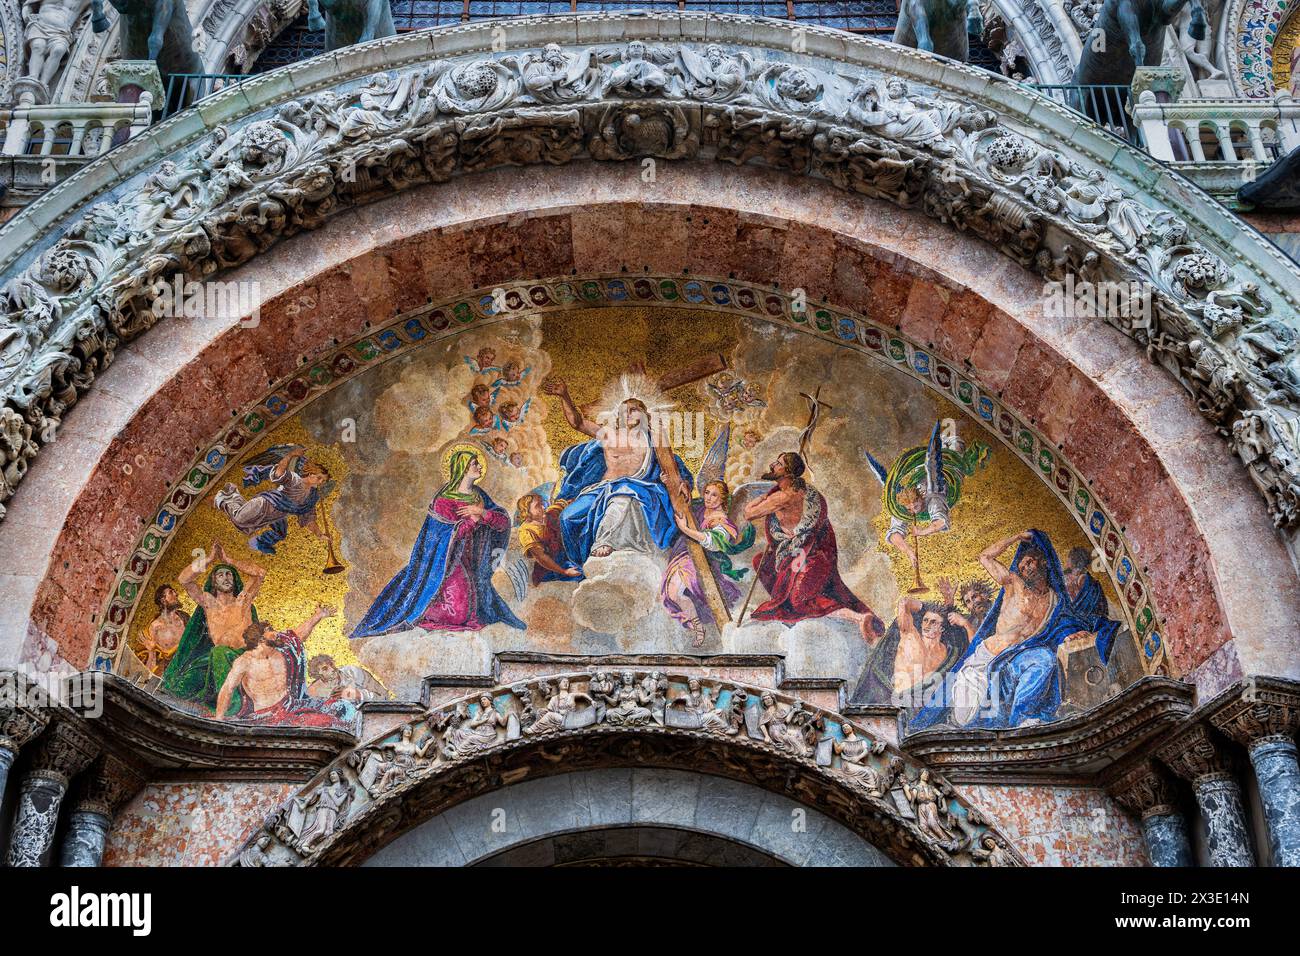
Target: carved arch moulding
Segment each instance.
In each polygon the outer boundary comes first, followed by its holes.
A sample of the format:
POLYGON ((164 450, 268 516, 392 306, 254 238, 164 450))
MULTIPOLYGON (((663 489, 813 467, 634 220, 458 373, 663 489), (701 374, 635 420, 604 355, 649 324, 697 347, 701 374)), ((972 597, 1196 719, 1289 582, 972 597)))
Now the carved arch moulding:
POLYGON ((1175 174, 1067 111, 996 77, 893 45, 807 28, 805 53, 791 54, 791 26, 739 17, 697 15, 617 16, 602 14, 478 24, 379 41, 285 68, 213 97, 137 138, 44 195, 0 231, 7 309, 0 384, 4 402, 4 484, 0 496, 8 498, 40 446, 54 439, 64 412, 111 360, 118 345, 153 326, 156 285, 180 274, 202 279, 250 259, 285 236, 318 226, 340 208, 501 165, 695 158, 763 165, 922 211, 957 230, 972 232, 1051 280, 1127 282, 1145 304, 1111 320, 1182 384, 1241 457, 1280 527, 1300 520, 1300 390, 1293 314, 1300 282, 1296 264, 1175 174), (504 30, 505 53, 491 54, 493 29, 504 30))
POLYGON ((1018 851, 981 811, 932 770, 843 717, 777 691, 714 678, 687 679, 669 672, 626 669, 622 672, 574 671, 483 690, 471 697, 437 705, 346 752, 271 813, 230 862, 242 866, 343 865, 359 863, 412 827, 474 796, 527 780, 598 767, 668 768, 731 778, 786 796, 839 822, 898 864, 1025 866, 1018 851))

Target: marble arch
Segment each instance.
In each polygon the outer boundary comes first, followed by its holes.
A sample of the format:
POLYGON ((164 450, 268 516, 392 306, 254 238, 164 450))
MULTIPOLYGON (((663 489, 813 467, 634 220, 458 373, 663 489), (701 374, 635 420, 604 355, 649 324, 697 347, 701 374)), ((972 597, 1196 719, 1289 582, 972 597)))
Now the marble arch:
MULTIPOLYGON (((789 61, 784 27, 740 19, 577 17, 530 24, 567 44, 615 46, 630 36, 719 37, 770 56, 758 107, 671 96, 651 107, 656 124, 629 123, 631 97, 581 102, 595 126, 567 103, 495 113, 493 67, 465 61, 484 52, 484 30, 471 27, 360 48, 268 76, 154 130, 31 204, 1 235, 5 274, 44 288, 58 326, 34 351, 77 341, 75 361, 45 365, 54 387, 32 397, 43 424, 31 445, 43 444, 1 530, 5 581, 19 599, 5 607, 5 651, 19 653, 30 622, 77 667, 84 664, 142 527, 222 425, 333 347, 416 307, 493 286, 569 276, 693 275, 759 287, 804 288, 828 306, 893 326, 955 367, 962 365, 1047 439, 1106 503, 1147 574, 1177 672, 1207 697, 1249 674, 1296 676, 1294 589, 1261 599, 1260 584, 1294 579, 1285 541, 1269 527, 1294 521, 1289 405, 1236 341, 1239 329, 1295 307, 1294 266, 1171 174, 1077 121, 1004 85, 925 57, 811 30, 807 60, 789 61), (164 151, 195 148, 205 162, 244 149, 269 189, 213 205, 236 229, 180 215, 169 247, 116 246, 123 258, 101 273, 50 271, 52 241, 96 200, 128 203, 133 190, 167 188, 157 162, 164 151), (409 189, 420 177, 400 142, 382 137, 386 107, 355 108, 356 85, 382 70, 424 66, 434 54, 463 57, 457 67, 421 76, 446 100, 458 149, 484 131, 500 134, 454 183, 409 189), (829 63, 895 71, 954 106, 1004 111, 1010 135, 978 130, 941 143, 919 126, 881 138, 810 108, 829 89, 829 63), (149 330, 135 304, 140 279, 169 275, 179 264, 201 274, 263 282, 270 293, 259 329, 220 328, 171 319, 149 330), (1025 263, 1057 282, 1067 276, 1141 277, 1155 287, 1157 322, 1122 330, 1044 315, 1042 282, 1025 263), (275 180, 310 123, 300 98, 332 88, 347 95, 314 102, 318 132, 342 116, 353 140, 384 147, 355 188, 336 195, 328 161, 297 180, 275 180), (538 144, 523 127, 543 114, 561 130, 555 161, 511 182, 499 163, 535 164, 538 144), (644 151, 656 155, 664 197, 648 200, 630 163, 644 151), (700 157, 697 132, 731 148, 734 168, 700 157), (1264 497, 1223 493, 1250 480, 1229 447, 1241 453, 1264 497), (315 231, 277 244, 286 207, 299 217, 286 232, 315 231), (1265 430, 1246 443, 1234 426, 1244 421, 1265 430), (1104 191, 1106 178, 1141 198, 1104 191), (563 129, 584 141, 566 154, 563 129), (98 530, 88 538, 75 533, 88 517, 98 530), (970 166, 947 165, 960 145, 970 166), (897 211, 882 196, 918 207, 897 211)), ((102 206, 79 233, 97 242, 123 222, 102 206)))
POLYGON ((33 512, 14 508, 9 572, 30 597, 14 611, 14 636, 29 618, 38 633, 56 636, 69 662, 90 664, 110 606, 157 506, 200 460, 240 408, 260 404, 271 381, 286 381, 300 365, 406 311, 480 287, 539 276, 693 273, 771 283, 750 252, 765 245, 782 249, 775 283, 894 326, 958 368, 965 366, 1053 444, 1108 505, 1150 578, 1175 673, 1206 680, 1209 693, 1243 673, 1285 666, 1289 650, 1277 641, 1284 601, 1261 607, 1250 581, 1265 561, 1279 574, 1289 573, 1287 560, 1255 498, 1239 497, 1210 510, 1196 505, 1211 489, 1239 479, 1239 468, 1223 455, 1215 467, 1216 438, 1172 384, 1152 375, 1146 360, 1126 360, 1120 332, 1045 317, 1039 281, 978 243, 914 214, 851 200, 814 183, 792 195, 771 172, 693 168, 673 201, 638 211, 638 183, 595 166, 555 169, 517 186, 489 173, 483 183, 495 198, 490 210, 470 191, 448 202, 433 188, 401 200, 401 222, 376 205, 280 246, 230 275, 260 284, 268 300, 254 329, 169 320, 145 337, 167 336, 168 347, 126 352, 105 374, 110 393, 100 400, 93 389, 69 418, 68 444, 100 443, 106 430, 116 432, 97 462, 93 454, 60 465, 61 474, 33 512), (1017 363, 1052 361, 1068 376, 1058 396, 1015 382, 1017 363), (1105 468, 1115 447, 1123 447, 1152 489, 1153 513, 1128 493, 1133 474, 1105 468), (153 437, 160 415, 187 438, 161 455, 153 437), (77 529, 92 519, 113 530, 87 543, 77 529), (537 209, 535 189, 544 184, 555 206, 537 209), (446 272, 419 269, 430 260, 449 264, 446 272), (1253 527, 1253 547, 1241 548, 1243 530, 1253 527), (862 273, 878 274, 874 289, 860 283, 862 273), (61 509, 63 523, 48 521, 50 506, 61 509), (44 575, 29 573, 50 555, 44 575), (514 248, 520 234, 538 239, 514 248), (1220 520, 1233 536, 1213 531, 1220 520))

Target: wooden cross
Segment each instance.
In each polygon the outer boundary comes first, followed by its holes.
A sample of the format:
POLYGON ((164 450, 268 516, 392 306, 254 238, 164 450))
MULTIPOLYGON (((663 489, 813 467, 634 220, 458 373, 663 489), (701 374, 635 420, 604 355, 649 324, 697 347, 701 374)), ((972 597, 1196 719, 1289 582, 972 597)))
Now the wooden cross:
MULTIPOLYGON (((691 491, 679 474, 671 447, 655 442, 653 446, 662 481, 668 491, 674 514, 693 530, 699 530, 690 507, 691 491)), ((686 535, 686 547, 716 626, 719 630, 731 618, 720 588, 702 545, 686 535)), ((699 381, 728 368, 726 358, 720 353, 711 353, 694 362, 665 374, 657 382, 658 389, 665 392, 699 381)), ((652 428, 652 443, 655 434, 652 428)))

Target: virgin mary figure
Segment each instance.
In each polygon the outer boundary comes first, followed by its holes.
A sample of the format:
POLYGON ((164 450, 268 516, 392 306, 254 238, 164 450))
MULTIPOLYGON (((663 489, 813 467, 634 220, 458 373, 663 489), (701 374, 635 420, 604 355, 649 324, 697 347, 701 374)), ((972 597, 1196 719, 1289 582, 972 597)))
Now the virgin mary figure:
POLYGON ((476 483, 486 473, 483 451, 469 444, 452 447, 444 467, 447 479, 432 500, 407 565, 387 584, 351 635, 354 639, 420 627, 426 630, 479 630, 489 624, 500 622, 522 630, 527 625, 514 614, 491 584, 494 556, 504 553, 509 543, 510 517, 476 483))

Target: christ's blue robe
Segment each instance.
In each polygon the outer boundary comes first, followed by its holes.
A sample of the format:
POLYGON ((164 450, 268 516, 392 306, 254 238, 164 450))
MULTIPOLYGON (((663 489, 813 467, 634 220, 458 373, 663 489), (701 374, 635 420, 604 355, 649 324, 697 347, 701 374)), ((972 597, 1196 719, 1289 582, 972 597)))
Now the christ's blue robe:
MULTIPOLYGON (((562 453, 559 464, 564 474, 556 497, 569 502, 560 515, 560 529, 566 552, 570 559, 581 566, 589 557, 601 522, 613 498, 620 495, 635 497, 640 503, 652 538, 657 547, 667 550, 678 534, 670 494, 661 479, 661 471, 656 455, 650 454, 647 468, 636 476, 607 481, 603 479, 606 467, 604 450, 599 441, 592 440, 571 446, 562 453)), ((680 457, 673 455, 679 474, 690 488, 693 478, 680 457)))
MULTIPOLYGON (((415 543, 408 563, 385 587, 350 636, 355 639, 407 629, 415 626, 438 595, 446 577, 468 549, 470 553, 465 555, 479 623, 484 625, 499 622, 518 629, 526 629, 526 624, 515 615, 493 586, 491 579, 496 558, 505 552, 509 542, 509 528, 499 532, 483 524, 466 538, 456 539, 455 532, 459 522, 450 522, 437 515, 431 505, 415 543)), ((485 509, 504 514, 486 492, 476 486, 476 491, 485 509)))
MULTIPOLYGON (((999 653, 987 666, 990 703, 996 703, 996 712, 982 711, 964 727, 992 729, 1014 727, 1032 719, 1047 721, 1054 720, 1061 702, 1061 671, 1055 652, 1066 639, 1077 632, 1097 632, 1096 647, 1103 663, 1107 661, 1119 623, 1100 614, 1089 614, 1080 607, 1086 592, 1081 592, 1079 604, 1070 600, 1057 554, 1046 533, 1033 530, 1031 541, 1046 557, 1048 585, 1057 595, 1052 610, 1037 633, 999 653)), ((907 719, 908 732, 928 728, 949 718, 953 682, 973 652, 995 631, 1005 593, 1002 587, 967 649, 925 705, 907 719)), ((1019 545, 1010 569, 1017 572, 1026 543, 1019 545)))

